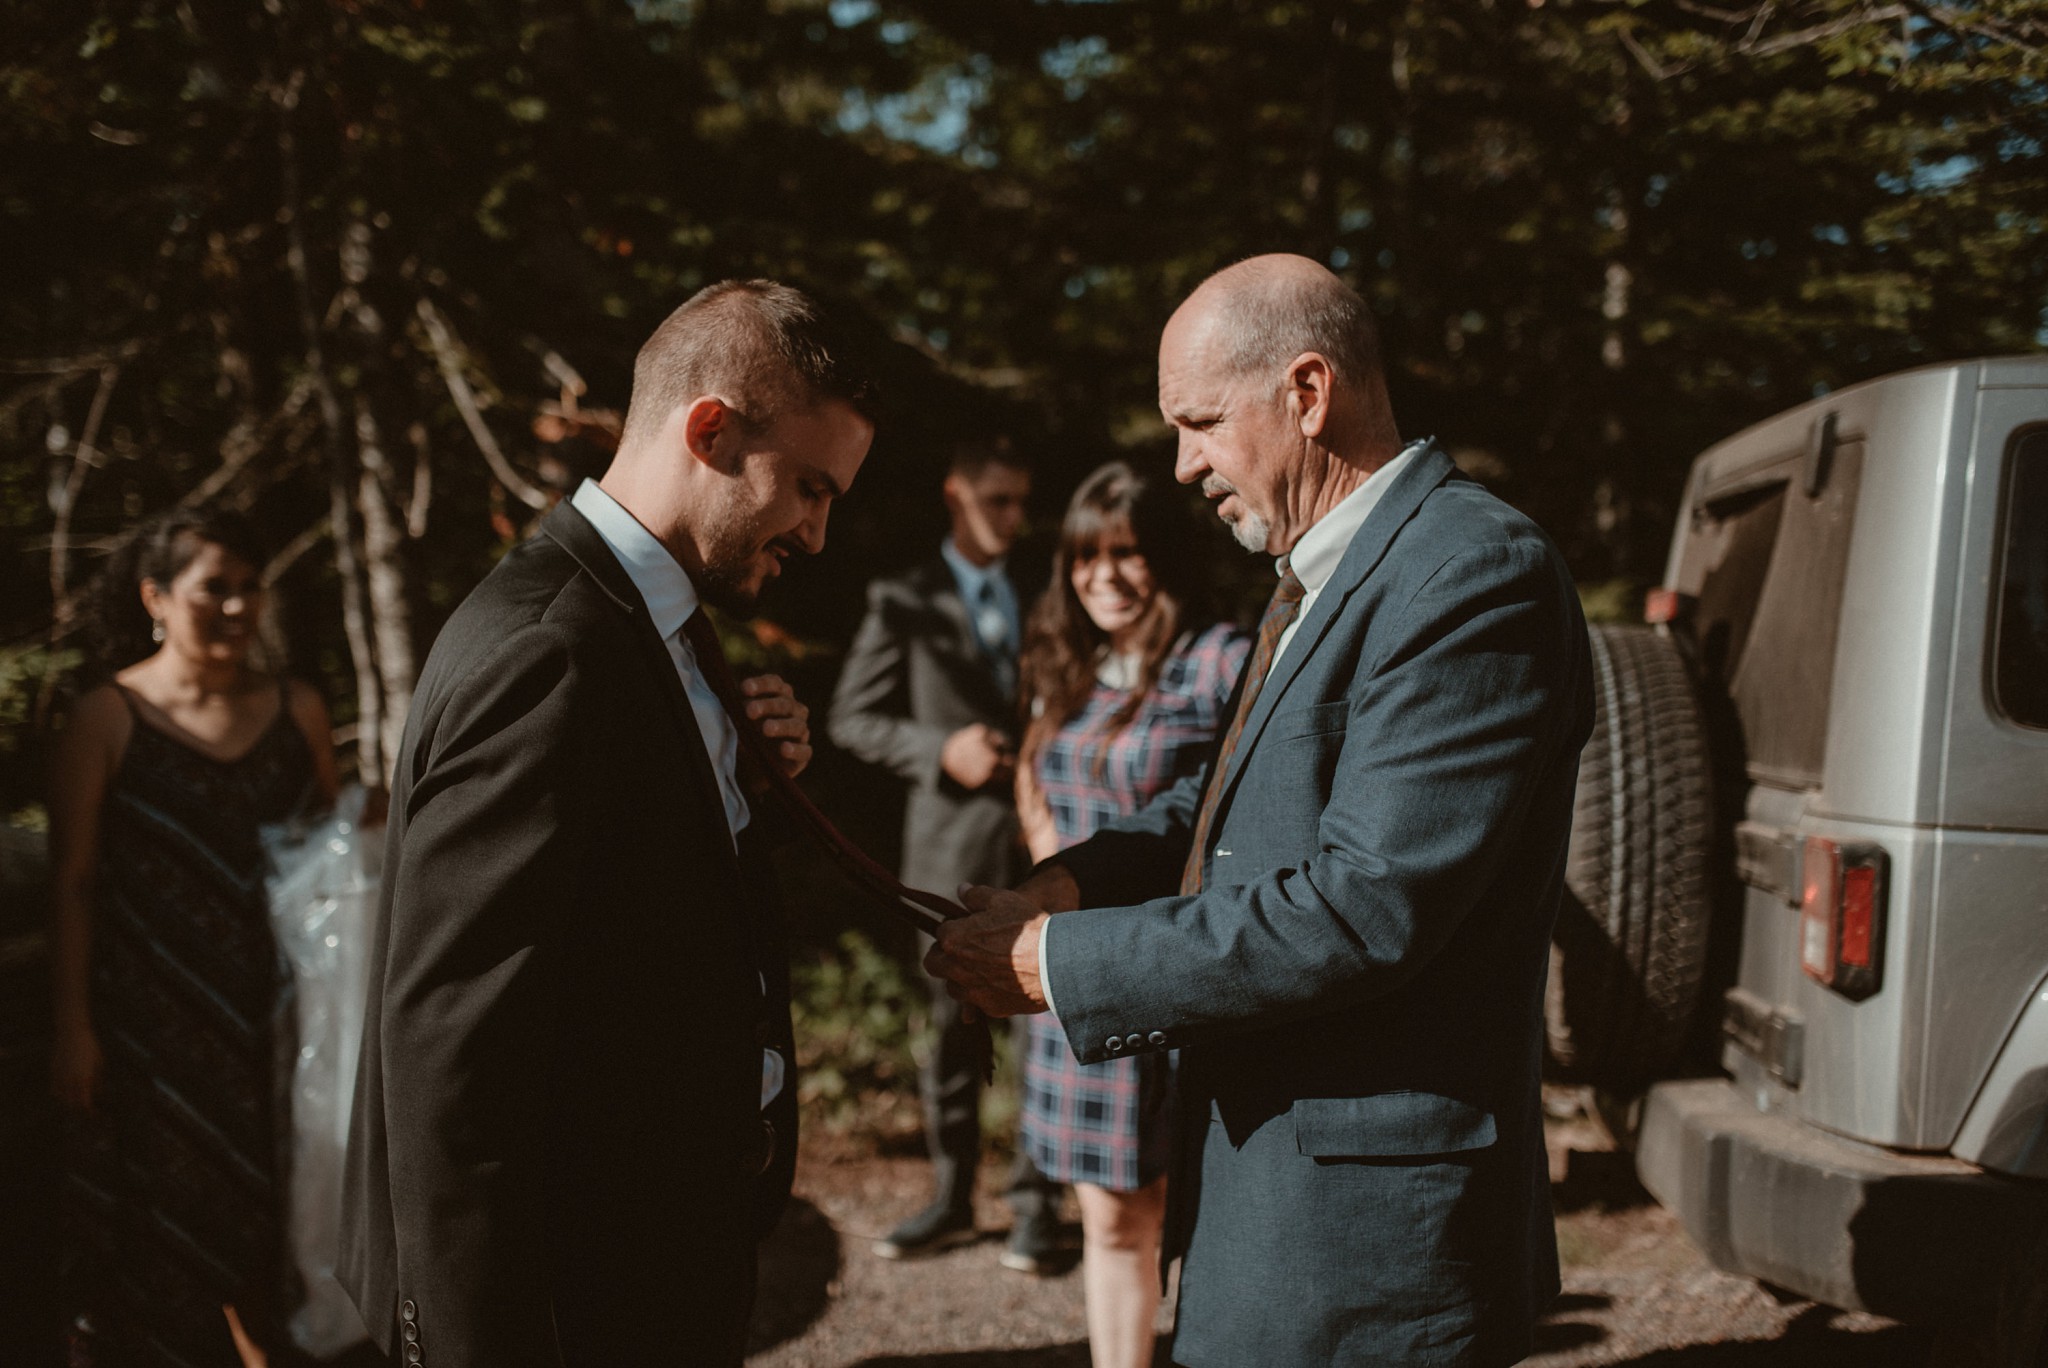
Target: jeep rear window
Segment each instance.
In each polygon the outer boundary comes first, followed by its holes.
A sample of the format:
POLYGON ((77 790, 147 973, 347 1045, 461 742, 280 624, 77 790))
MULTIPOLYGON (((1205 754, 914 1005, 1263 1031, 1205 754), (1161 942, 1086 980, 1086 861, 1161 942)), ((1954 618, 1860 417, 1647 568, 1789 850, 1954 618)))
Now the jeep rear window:
POLYGON ((2009 459, 2002 557, 1992 675, 1993 695, 1999 711, 2024 727, 2048 728, 2048 429, 2037 428, 2018 436, 2009 459))
POLYGON ((1688 559, 1701 562, 1695 618, 1699 668, 1718 690, 1724 690, 1743 657, 1783 515, 1787 481, 1780 479, 1706 502, 1695 516, 1688 559))
POLYGON ((1802 486, 1796 461, 1774 468, 1783 478, 1747 479, 1744 486, 1719 496, 1710 491, 1695 518, 1687 560, 1698 581, 1694 621, 1695 657, 1707 694, 1708 713, 1727 755, 1739 754, 1748 779, 1784 787, 1813 788, 1821 782, 1839 622, 1852 523, 1865 449, 1861 437, 1846 439, 1836 448, 1819 491, 1809 497, 1802 486))

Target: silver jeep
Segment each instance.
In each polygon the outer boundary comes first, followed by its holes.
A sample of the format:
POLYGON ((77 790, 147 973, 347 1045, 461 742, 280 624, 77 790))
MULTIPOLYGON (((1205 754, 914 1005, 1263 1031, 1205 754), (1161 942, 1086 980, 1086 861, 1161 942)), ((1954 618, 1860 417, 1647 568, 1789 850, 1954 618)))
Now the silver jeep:
POLYGON ((1569 897, 1560 912, 1550 998, 1552 1074, 1641 1100, 1635 1136, 1639 1177, 1716 1264, 1827 1304, 1941 1325, 1944 1359, 2048 1368, 2048 357, 1979 360, 1917 369, 1828 394, 1721 442, 1694 462, 1662 586, 1649 597, 1650 628, 1595 629, 1601 720, 1583 758, 1569 897))

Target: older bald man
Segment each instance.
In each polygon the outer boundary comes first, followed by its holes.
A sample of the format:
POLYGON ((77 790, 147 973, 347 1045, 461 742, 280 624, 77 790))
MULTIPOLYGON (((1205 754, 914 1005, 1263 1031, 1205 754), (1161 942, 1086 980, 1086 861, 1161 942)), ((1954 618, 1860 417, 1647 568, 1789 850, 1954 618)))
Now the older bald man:
POLYGON ((1175 1361, 1187 1365, 1506 1365, 1530 1352, 1532 1326, 1558 1287, 1539 1105, 1543 983, 1571 816, 1577 758, 1592 717, 1586 630, 1565 564, 1538 527, 1463 476, 1435 443, 1398 437, 1364 301, 1319 265, 1298 257, 1259 257, 1211 277, 1172 316, 1159 353, 1161 411, 1178 435, 1177 479, 1200 485, 1243 546, 1274 558, 1278 583, 1228 727, 1209 766, 1143 810, 1042 866, 1016 893, 972 890, 973 917, 948 928, 928 961, 970 1004, 996 1016, 1054 1008, 1083 1063, 1157 1049, 1182 1051, 1180 1157, 1171 1179, 1166 1258, 1183 1257, 1175 1361))

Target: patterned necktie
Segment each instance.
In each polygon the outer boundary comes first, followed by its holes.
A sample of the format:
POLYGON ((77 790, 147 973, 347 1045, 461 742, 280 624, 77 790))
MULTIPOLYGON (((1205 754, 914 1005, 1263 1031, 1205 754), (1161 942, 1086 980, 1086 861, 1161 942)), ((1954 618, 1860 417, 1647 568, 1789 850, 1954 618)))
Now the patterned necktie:
POLYGON ((1012 638, 1008 616, 1003 610, 995 577, 991 576, 983 580, 974 610, 976 635, 987 657, 999 687, 1006 698, 1014 696, 1017 670, 1016 645, 1012 638))
POLYGON ((1260 622, 1255 648, 1246 666, 1245 682, 1237 710, 1225 731, 1205 788, 1179 890, 1184 894, 1194 894, 1201 890, 1205 852, 1224 781, 1247 720, 1256 703, 1284 632, 1296 618, 1305 589, 1291 567, 1285 570, 1260 622))

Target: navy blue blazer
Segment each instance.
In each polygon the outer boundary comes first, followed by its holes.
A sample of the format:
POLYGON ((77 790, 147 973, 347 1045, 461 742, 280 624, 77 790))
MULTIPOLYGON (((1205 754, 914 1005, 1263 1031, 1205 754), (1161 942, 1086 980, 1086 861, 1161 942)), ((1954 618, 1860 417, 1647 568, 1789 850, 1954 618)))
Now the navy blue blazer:
POLYGON ((1590 657, 1576 592, 1559 552, 1533 523, 1468 479, 1434 446, 1404 468, 1360 529, 1258 697, 1224 782, 1200 895, 1176 894, 1208 768, 1059 858, 1078 879, 1084 910, 1056 917, 1046 943, 1048 978, 1072 1046, 1083 1063, 1150 1049, 1181 1048, 1183 1090, 1165 1256, 1183 1258, 1175 1361, 1187 1365, 1498 1365, 1528 1354, 1531 1328, 1558 1287, 1539 1098, 1543 990, 1572 812, 1578 754, 1591 728, 1590 657))

